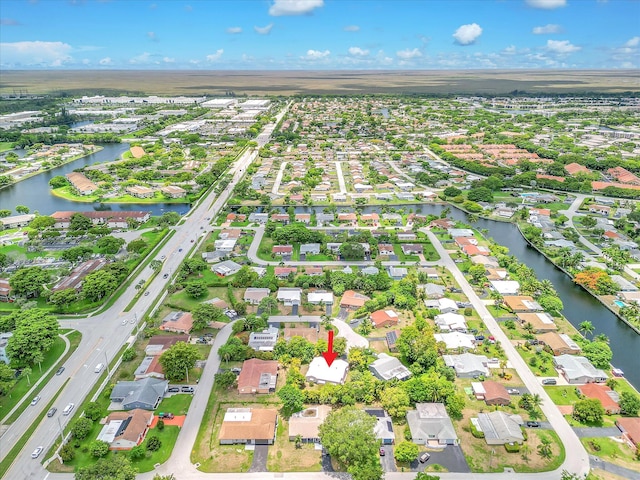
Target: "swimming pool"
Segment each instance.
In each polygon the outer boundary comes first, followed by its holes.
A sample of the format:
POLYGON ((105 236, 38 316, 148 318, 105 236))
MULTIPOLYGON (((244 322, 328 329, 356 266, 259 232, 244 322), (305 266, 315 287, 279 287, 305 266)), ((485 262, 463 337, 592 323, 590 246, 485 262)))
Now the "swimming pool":
POLYGON ((620 308, 622 308, 626 306, 626 304, 622 301, 618 300, 614 300, 614 302, 613 303, 620 308))

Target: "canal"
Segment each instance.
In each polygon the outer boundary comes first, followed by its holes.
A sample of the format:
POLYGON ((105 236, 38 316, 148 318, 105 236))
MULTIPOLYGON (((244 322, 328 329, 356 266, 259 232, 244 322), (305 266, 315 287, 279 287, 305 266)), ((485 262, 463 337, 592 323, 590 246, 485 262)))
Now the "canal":
POLYGON ((138 210, 151 211, 153 215, 159 215, 167 211, 176 211, 184 215, 189 209, 189 205, 172 203, 140 204, 89 203, 75 202, 55 196, 50 193, 49 180, 55 176, 67 174, 80 167, 111 161, 119 159, 121 154, 129 149, 129 144, 105 144, 102 150, 64 165, 39 174, 7 187, 0 189, 0 209, 8 209, 13 211, 17 205, 24 205, 30 208, 31 212, 38 212, 43 215, 49 215, 56 211, 85 211, 89 210, 104 211, 127 211, 138 210))
MULTIPOLYGON (((635 353, 640 351, 640 335, 637 334, 592 296, 574 283, 570 278, 534 249, 528 246, 514 224, 483 219, 472 224, 474 228, 488 230, 487 236, 492 238, 498 243, 508 248, 511 254, 533 269, 540 280, 547 279, 552 282, 564 305, 563 314, 576 329, 582 321, 591 321, 595 328, 594 335, 602 333, 608 336, 613 354, 612 365, 625 371, 625 377, 636 389, 640 390, 640 371, 635 353)), ((437 204, 408 205, 416 213, 439 215, 446 206, 437 204)), ((452 207, 448 217, 470 224, 465 213, 452 207)), ((310 213, 311 209, 322 212, 322 207, 296 207, 296 213, 310 213)), ((362 208, 363 213, 380 212, 380 207, 367 206, 362 208)))

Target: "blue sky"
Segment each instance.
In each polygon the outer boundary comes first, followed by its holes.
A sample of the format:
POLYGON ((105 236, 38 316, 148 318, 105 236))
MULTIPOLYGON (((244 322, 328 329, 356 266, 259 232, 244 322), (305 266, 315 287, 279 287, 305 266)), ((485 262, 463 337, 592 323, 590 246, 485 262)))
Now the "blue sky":
POLYGON ((288 69, 386 69, 584 68, 589 69, 634 68, 640 67, 640 0, 634 0, 319 0, 185 0, 2 0, 0 7, 0 69, 231 69, 235 70, 288 69))

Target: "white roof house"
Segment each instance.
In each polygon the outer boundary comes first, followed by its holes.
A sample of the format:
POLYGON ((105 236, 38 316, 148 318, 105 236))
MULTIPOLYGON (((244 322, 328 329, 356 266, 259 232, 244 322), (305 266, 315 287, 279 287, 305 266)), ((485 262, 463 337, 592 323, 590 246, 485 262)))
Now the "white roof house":
POLYGON ((447 349, 456 349, 461 348, 465 350, 473 349, 475 346, 475 338, 473 335, 460 333, 461 332, 453 332, 449 333, 434 334, 435 342, 444 342, 447 349))
POLYGON ((464 316, 456 313, 449 312, 435 316, 435 323, 440 329, 440 330, 445 332, 452 331, 466 331, 467 327, 464 316))
POLYGON ((337 359, 332 362, 331 366, 328 365, 324 357, 315 357, 310 364, 306 376, 307 381, 322 384, 327 383, 340 384, 344 384, 348 369, 348 363, 341 359, 337 359))
POLYGON ((565 354, 554 357, 553 361, 555 365, 561 372, 569 384, 580 384, 606 381, 607 375, 604 371, 593 366, 589 360, 582 356, 578 356, 565 354))
POLYGON ((397 358, 384 353, 379 353, 377 359, 369 365, 370 371, 377 377, 382 380, 390 380, 393 378, 400 380, 406 380, 412 375, 408 368, 403 365, 397 358))
POLYGON ((506 280, 493 280, 489 282, 496 291, 502 295, 517 295, 518 291, 519 291, 520 285, 518 281, 506 280))
POLYGON ((299 288, 279 288, 277 295, 277 300, 282 302, 286 305, 299 305, 301 302, 301 298, 302 290, 299 288))
POLYGON ((483 355, 477 355, 469 353, 465 353, 460 355, 443 355, 442 357, 446 365, 454 369, 458 377, 467 378, 471 378, 482 375, 488 376, 489 370, 487 366, 488 362, 488 358, 483 355))
POLYGON ((326 305, 332 305, 334 302, 334 297, 332 292, 322 291, 314 291, 308 293, 307 298, 308 302, 312 304, 318 304, 323 303, 326 305))
POLYGON ((448 298, 442 298, 438 300, 438 307, 441 313, 453 312, 457 312, 459 309, 457 305, 456 301, 453 300, 448 298))
POLYGON ((450 228, 452 229, 448 229, 448 234, 455 238, 458 237, 474 237, 473 231, 471 229, 457 228, 450 228))
POLYGON ((507 443, 522 443, 524 439, 520 426, 523 422, 520 416, 516 415, 510 415, 501 411, 495 411, 487 413, 479 413, 477 419, 471 419, 477 428, 485 434, 485 440, 488 445, 501 445, 507 443))

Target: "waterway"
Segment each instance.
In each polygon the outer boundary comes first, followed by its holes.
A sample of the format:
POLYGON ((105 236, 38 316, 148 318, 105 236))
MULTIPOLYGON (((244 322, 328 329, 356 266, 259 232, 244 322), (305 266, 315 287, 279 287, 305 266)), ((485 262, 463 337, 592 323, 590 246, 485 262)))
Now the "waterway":
POLYGON ((119 159, 121 154, 128 150, 129 144, 123 143, 121 144, 105 144, 100 151, 21 181, 0 190, 0 209, 14 210, 16 205, 24 205, 30 208, 31 212, 38 212, 43 215, 48 215, 56 211, 87 211, 91 210, 102 211, 127 211, 138 210, 151 211, 153 215, 159 215, 167 211, 176 211, 184 215, 188 210, 190 205, 170 203, 142 204, 128 203, 124 204, 106 203, 92 203, 76 202, 55 196, 51 194, 48 182, 52 177, 66 174, 80 167, 119 159))
MULTIPOLYGON (((595 328, 594 335, 602 333, 608 336, 613 354, 612 365, 625 371, 625 377, 636 389, 640 390, 640 371, 636 355, 640 350, 640 336, 636 333, 591 295, 573 282, 570 278, 534 249, 528 246, 514 224, 482 219, 471 225, 478 230, 488 230, 487 236, 509 249, 510 253, 534 270, 539 280, 547 279, 552 282, 564 305, 563 314, 576 329, 582 321, 591 321, 595 328)), ((422 204, 407 206, 417 213, 439 215, 446 206, 437 204, 422 204)), ((467 214, 452 207, 448 217, 470 224, 467 214)), ((313 208, 318 212, 322 211, 322 207, 296 207, 296 213, 310 213, 313 208)), ((380 212, 380 207, 368 206, 362 208, 363 213, 380 212)))

